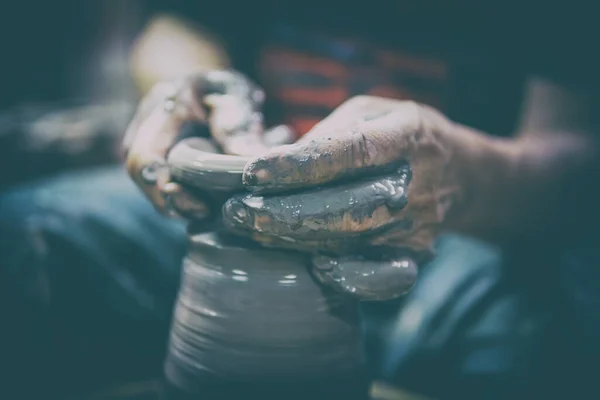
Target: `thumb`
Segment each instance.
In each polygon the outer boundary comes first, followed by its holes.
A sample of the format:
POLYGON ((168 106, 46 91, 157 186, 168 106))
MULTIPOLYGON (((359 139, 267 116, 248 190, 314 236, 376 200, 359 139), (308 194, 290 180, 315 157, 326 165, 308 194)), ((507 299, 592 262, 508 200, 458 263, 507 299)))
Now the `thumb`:
POLYGON ((204 97, 203 102, 210 110, 208 121, 212 138, 221 146, 225 153, 237 155, 253 155, 264 153, 268 148, 263 139, 263 121, 262 114, 255 109, 255 105, 247 98, 233 95, 223 94, 212 94, 204 97))
POLYGON ((394 113, 375 120, 366 121, 342 128, 328 131, 317 126, 320 132, 309 141, 303 141, 292 145, 279 147, 252 161, 246 165, 243 177, 244 183, 252 192, 283 191, 320 185, 340 180, 392 170, 408 159, 420 126, 418 114, 410 113, 394 113))

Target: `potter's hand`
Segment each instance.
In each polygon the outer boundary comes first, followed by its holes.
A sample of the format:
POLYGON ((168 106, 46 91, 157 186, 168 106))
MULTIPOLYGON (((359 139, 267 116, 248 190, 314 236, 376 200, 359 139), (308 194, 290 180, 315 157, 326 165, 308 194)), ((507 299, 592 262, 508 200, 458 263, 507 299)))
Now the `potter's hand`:
POLYGON ((453 124, 437 111, 412 102, 373 97, 358 97, 347 101, 294 145, 278 147, 246 165, 243 182, 253 194, 234 197, 224 207, 225 222, 234 230, 269 245, 324 254, 315 258, 316 273, 326 282, 364 298, 380 299, 394 297, 409 289, 416 277, 416 266, 429 258, 433 241, 443 222, 449 205, 457 191, 458 184, 453 166, 453 124))
POLYGON ((192 194, 172 181, 165 161, 168 153, 178 138, 184 125, 191 123, 208 125, 212 140, 200 138, 186 139, 194 142, 192 147, 217 153, 219 147, 227 154, 247 155, 263 153, 267 147, 263 139, 262 115, 260 110, 264 97, 263 91, 251 81, 237 72, 220 70, 211 70, 178 81, 157 84, 140 104, 136 114, 125 135, 124 146, 127 168, 130 175, 159 211, 169 214, 180 215, 197 219, 207 216, 209 211, 207 204, 198 193, 192 194))

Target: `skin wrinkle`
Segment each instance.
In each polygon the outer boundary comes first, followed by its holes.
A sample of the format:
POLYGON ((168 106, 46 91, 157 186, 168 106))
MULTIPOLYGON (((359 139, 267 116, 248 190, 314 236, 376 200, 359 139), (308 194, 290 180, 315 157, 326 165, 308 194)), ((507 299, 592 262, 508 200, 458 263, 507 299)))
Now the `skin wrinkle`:
MULTIPOLYGON (((412 245, 412 239, 406 241, 406 246, 399 246, 395 243, 389 242, 382 237, 375 237, 370 241, 364 239, 391 229, 408 230, 410 227, 410 221, 400 221, 395 224, 389 225, 379 231, 368 232, 364 235, 339 239, 329 238, 314 240, 295 239, 288 236, 281 236, 262 233, 256 230, 249 229, 245 231, 241 229, 235 229, 231 231, 248 237, 265 246, 269 247, 299 251, 317 255, 328 255, 334 257, 340 256, 351 257, 363 257, 367 255, 374 260, 381 258, 380 248, 388 248, 387 256, 391 257, 396 255, 413 257, 420 262, 431 259, 432 254, 429 248, 412 245)), ((416 242, 422 240, 417 238, 416 242)))
MULTIPOLYGON (((245 214, 243 218, 236 214, 241 208, 224 206, 225 221, 233 230, 270 246, 341 255, 366 250, 378 245, 396 248, 400 254, 409 250, 416 254, 430 254, 432 242, 440 232, 451 230, 487 238, 494 235, 519 234, 536 234, 532 227, 549 226, 549 216, 563 205, 564 194, 556 193, 556 187, 569 185, 573 175, 592 162, 586 155, 595 156, 596 143, 568 134, 542 135, 538 143, 531 135, 519 140, 495 139, 473 129, 456 124, 432 108, 412 102, 365 96, 359 96, 344 103, 295 144, 272 149, 245 166, 242 182, 252 194, 250 198, 263 200, 262 206, 242 208, 245 214), (411 166, 412 177, 403 194, 407 203, 395 209, 390 202, 381 205, 373 193, 362 202, 366 211, 357 216, 352 214, 352 208, 344 207, 314 215, 296 213, 294 207, 274 206, 283 199, 291 205, 311 196, 309 202, 329 204, 329 200, 324 197, 329 189, 343 185, 359 185, 370 179, 383 179, 391 173, 388 168, 401 161, 411 166), (540 204, 540 197, 548 200, 540 204)), ((247 132, 248 128, 240 124, 223 136, 232 135, 233 130, 247 132)), ((145 158, 137 163, 149 162, 151 158, 145 158)))
MULTIPOLYGON (((429 252, 434 238, 451 205, 447 204, 458 187, 457 175, 446 170, 452 158, 452 149, 437 132, 440 126, 447 128, 453 126, 436 111, 415 103, 376 98, 360 97, 344 104, 306 135, 310 138, 293 146, 277 149, 246 166, 246 175, 253 175, 253 171, 259 171, 265 182, 253 181, 249 188, 259 195, 264 195, 260 210, 247 210, 248 215, 261 214, 260 221, 253 220, 249 229, 254 231, 256 240, 267 240, 272 244, 278 242, 277 235, 286 236, 286 247, 301 248, 306 251, 327 251, 340 254, 378 244, 409 247, 421 252, 429 252), (263 199, 286 203, 286 197, 274 196, 279 191, 317 188, 313 200, 328 203, 324 194, 329 189, 317 189, 324 185, 339 188, 334 182, 342 182, 367 174, 380 176, 388 161, 397 161, 404 158, 411 164, 412 182, 404 187, 407 203, 400 209, 394 209, 390 203, 379 205, 371 200, 365 199, 369 211, 357 217, 350 209, 327 210, 322 216, 303 217, 285 208, 268 207, 263 199), (327 240, 322 244, 307 241, 311 236, 327 240), (342 233, 350 236, 346 239, 335 238, 342 233), (440 207, 442 197, 446 203, 440 207), (448 184, 441 187, 443 180, 448 184), (347 122, 350 116, 354 122, 347 122)), ((302 192, 288 197, 301 198, 302 192)), ((227 221, 227 207, 224 214, 227 221)))
MULTIPOLYGON (((269 160, 269 154, 264 156, 249 164, 245 170, 244 179, 252 191, 259 192, 266 192, 281 185, 288 185, 293 181, 296 187, 303 187, 309 184, 313 185, 326 182, 351 174, 364 167, 376 166, 396 161, 397 157, 388 154, 384 151, 376 153, 385 155, 383 162, 378 157, 371 162, 369 153, 361 149, 360 143, 361 133, 364 129, 362 117, 357 118, 353 113, 352 107, 368 104, 369 100, 363 96, 348 101, 305 136, 304 141, 310 140, 310 146, 305 146, 303 142, 299 142, 295 145, 287 148, 287 152, 280 152, 280 159, 290 159, 291 163, 280 165, 276 159, 269 160), (319 172, 317 167, 323 164, 323 154, 331 154, 339 161, 330 168, 322 168, 319 172), (352 116, 350 124, 344 120, 337 125, 329 122, 337 116, 341 119, 352 116), (257 178, 258 173, 268 182, 262 185, 257 178), (300 154, 306 151, 310 157, 301 158, 300 154), (301 176, 311 176, 311 181, 304 181, 301 176), (272 170, 273 163, 278 166, 277 171, 272 170), (291 169, 295 170, 297 174, 289 173, 291 169), (342 126, 351 127, 350 131, 342 126), (303 149, 300 153, 294 149, 303 149)), ((376 108, 378 114, 385 114, 376 108)))
MULTIPOLYGON (((435 228, 441 217, 435 194, 443 167, 443 147, 435 133, 435 125, 425 127, 423 113, 436 113, 413 103, 361 97, 341 107, 337 114, 347 121, 350 116, 354 122, 340 123, 338 127, 327 119, 315 127, 315 133, 308 133, 309 139, 290 146, 282 147, 246 166, 245 180, 261 198, 260 204, 257 196, 235 197, 229 200, 224 207, 224 217, 229 227, 269 246, 331 254, 357 254, 376 244, 396 247, 409 248, 414 252, 428 254, 436 232, 435 228), (414 184, 409 184, 408 172, 402 180, 381 177, 388 167, 402 159, 408 160, 412 166, 414 184), (359 178, 359 182, 347 185, 363 194, 358 207, 350 203, 352 196, 340 200, 341 183, 359 178), (377 189, 369 194, 368 189, 378 188, 377 183, 383 187, 401 189, 401 202, 395 201, 388 188, 387 198, 376 200, 377 189), (285 197, 269 196, 272 191, 312 188, 313 191, 289 195, 285 197), (319 204, 323 209, 305 213, 306 205, 319 204), (380 176, 368 184, 364 185, 367 175, 380 176), (318 186, 336 184, 329 190, 318 186), (366 111, 353 109, 356 105, 364 107, 366 111), (259 182, 267 180, 262 187, 259 182), (248 173, 254 167, 254 173, 248 173)), ((236 124, 233 130, 243 131, 241 124, 236 124)))
MULTIPOLYGON (((304 194, 273 198, 243 195, 232 198, 226 205, 224 211, 225 215, 235 210, 245 208, 244 215, 252 215, 257 212, 268 213, 272 216, 267 227, 273 228, 276 221, 282 228, 277 233, 283 235, 288 234, 288 227, 297 227, 299 220, 301 225, 319 220, 327 223, 328 219, 332 219, 334 228, 344 221, 339 232, 349 232, 354 233, 373 228, 387 222, 393 222, 391 213, 402 209, 406 204, 405 188, 411 178, 408 169, 405 165, 396 175, 385 178, 372 179, 364 182, 331 188, 324 191, 312 191, 304 194), (372 216, 378 208, 384 204, 386 215, 378 218, 372 216), (352 229, 343 228, 352 225, 352 229), (252 206, 258 204, 258 208, 252 206), (359 228, 364 225, 364 229, 359 228)), ((255 220, 240 223, 254 225, 255 229, 262 229, 255 220)), ((317 233, 310 230, 306 233, 311 235, 317 233)), ((331 235, 331 228, 325 230, 331 235)))
MULTIPOLYGON (((374 244, 401 245, 425 251, 430 247, 434 237, 444 229, 457 228, 468 231, 481 220, 481 213, 499 200, 482 198, 482 188, 497 185, 496 193, 509 192, 506 177, 514 175, 514 158, 510 158, 511 147, 468 128, 453 124, 435 110, 415 103, 368 97, 360 97, 346 102, 296 144, 279 148, 247 165, 244 178, 249 189, 270 199, 258 209, 246 209, 247 219, 252 222, 245 231, 259 233, 256 240, 267 240, 271 243, 284 242, 287 247, 313 246, 316 240, 305 240, 312 234, 319 232, 319 239, 325 239, 322 249, 340 253, 350 248, 348 242, 358 248, 374 244), (324 203, 322 186, 336 185, 351 179, 363 181, 368 174, 382 176, 384 166, 400 159, 406 159, 412 167, 412 182, 405 188, 408 204, 399 211, 367 199, 363 201, 370 209, 358 216, 352 214, 352 209, 339 209, 315 215, 294 214, 294 206, 287 209, 270 205, 288 196, 298 202, 308 192, 279 196, 285 191, 317 188, 310 201, 324 203), (379 228, 401 220, 411 222, 386 231, 379 228), (352 240, 336 238, 341 233, 352 236, 352 240)), ((524 164, 520 169, 531 170, 531 166, 524 164)))
POLYGON ((233 71, 220 71, 208 70, 177 81, 157 84, 141 102, 135 115, 126 132, 124 142, 124 153, 126 157, 126 167, 129 174, 159 212, 166 213, 169 204, 174 205, 178 214, 200 219, 210 215, 206 199, 196 197, 177 183, 173 182, 166 166, 167 155, 177 139, 184 124, 191 122, 206 124, 210 127, 212 138, 226 153, 243 155, 248 154, 254 155, 266 151, 267 147, 262 141, 263 128, 261 115, 258 111, 264 100, 264 94, 260 88, 241 74, 233 71), (159 166, 160 174, 156 183, 150 183, 142 179, 142 172, 153 163, 159 166), (173 95, 175 99, 173 111, 169 112, 165 111, 165 101, 173 95), (238 119, 233 125, 229 116, 238 114, 238 119))

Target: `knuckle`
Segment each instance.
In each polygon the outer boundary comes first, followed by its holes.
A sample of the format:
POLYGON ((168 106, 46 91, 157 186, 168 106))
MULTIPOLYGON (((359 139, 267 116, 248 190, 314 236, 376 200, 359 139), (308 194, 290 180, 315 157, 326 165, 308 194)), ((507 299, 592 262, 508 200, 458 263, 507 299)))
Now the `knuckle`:
POLYGON ((351 98, 342 104, 342 107, 355 108, 360 108, 364 107, 368 105, 376 99, 376 97, 375 96, 365 95, 358 95, 351 98))

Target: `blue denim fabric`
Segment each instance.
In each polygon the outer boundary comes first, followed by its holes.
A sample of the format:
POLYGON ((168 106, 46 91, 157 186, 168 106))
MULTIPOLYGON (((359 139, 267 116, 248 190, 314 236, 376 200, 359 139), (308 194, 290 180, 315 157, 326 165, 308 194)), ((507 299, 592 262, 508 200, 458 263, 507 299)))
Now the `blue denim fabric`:
POLYGON ((141 375, 160 374, 172 309, 179 282, 179 266, 186 249, 185 228, 183 223, 167 219, 158 214, 128 177, 122 167, 116 166, 65 174, 42 181, 20 186, 0 195, 0 291, 3 326, 11 328, 7 351, 12 351, 13 359, 4 357, 13 373, 27 376, 36 381, 45 380, 45 387, 103 384, 95 379, 121 379, 128 374, 133 380, 141 375))
POLYGON ((541 362, 545 359, 544 334, 551 332, 553 307, 542 298, 530 298, 529 287, 519 278, 515 281, 507 269, 507 256, 498 249, 470 239, 449 235, 438 242, 436 259, 423 270, 417 285, 405 299, 402 308, 391 318, 386 339, 386 354, 382 363, 383 375, 389 380, 405 388, 437 398, 510 399, 522 398, 539 389, 537 374, 548 374, 549 370, 541 362), (547 309, 539 306, 548 303, 547 309))
POLYGON ((127 318, 138 320, 169 321, 171 305, 178 283, 180 261, 185 251, 185 226, 180 222, 167 219, 158 214, 145 199, 120 167, 105 168, 68 174, 18 188, 0 196, 0 231, 3 271, 12 279, 10 284, 25 289, 33 268, 44 270, 51 285, 46 295, 49 301, 62 294, 53 290, 84 286, 87 290, 103 298, 106 307, 127 318), (26 262, 33 255, 36 259, 33 264, 26 262))
POLYGON ((383 378, 401 387, 436 398, 486 399, 579 398, 596 398, 594 370, 600 359, 600 334, 600 264, 598 248, 591 245, 598 237, 576 248, 530 244, 517 247, 499 249, 464 237, 446 236, 438 242, 436 259, 422 270, 417 284, 384 326, 381 365, 383 378))

